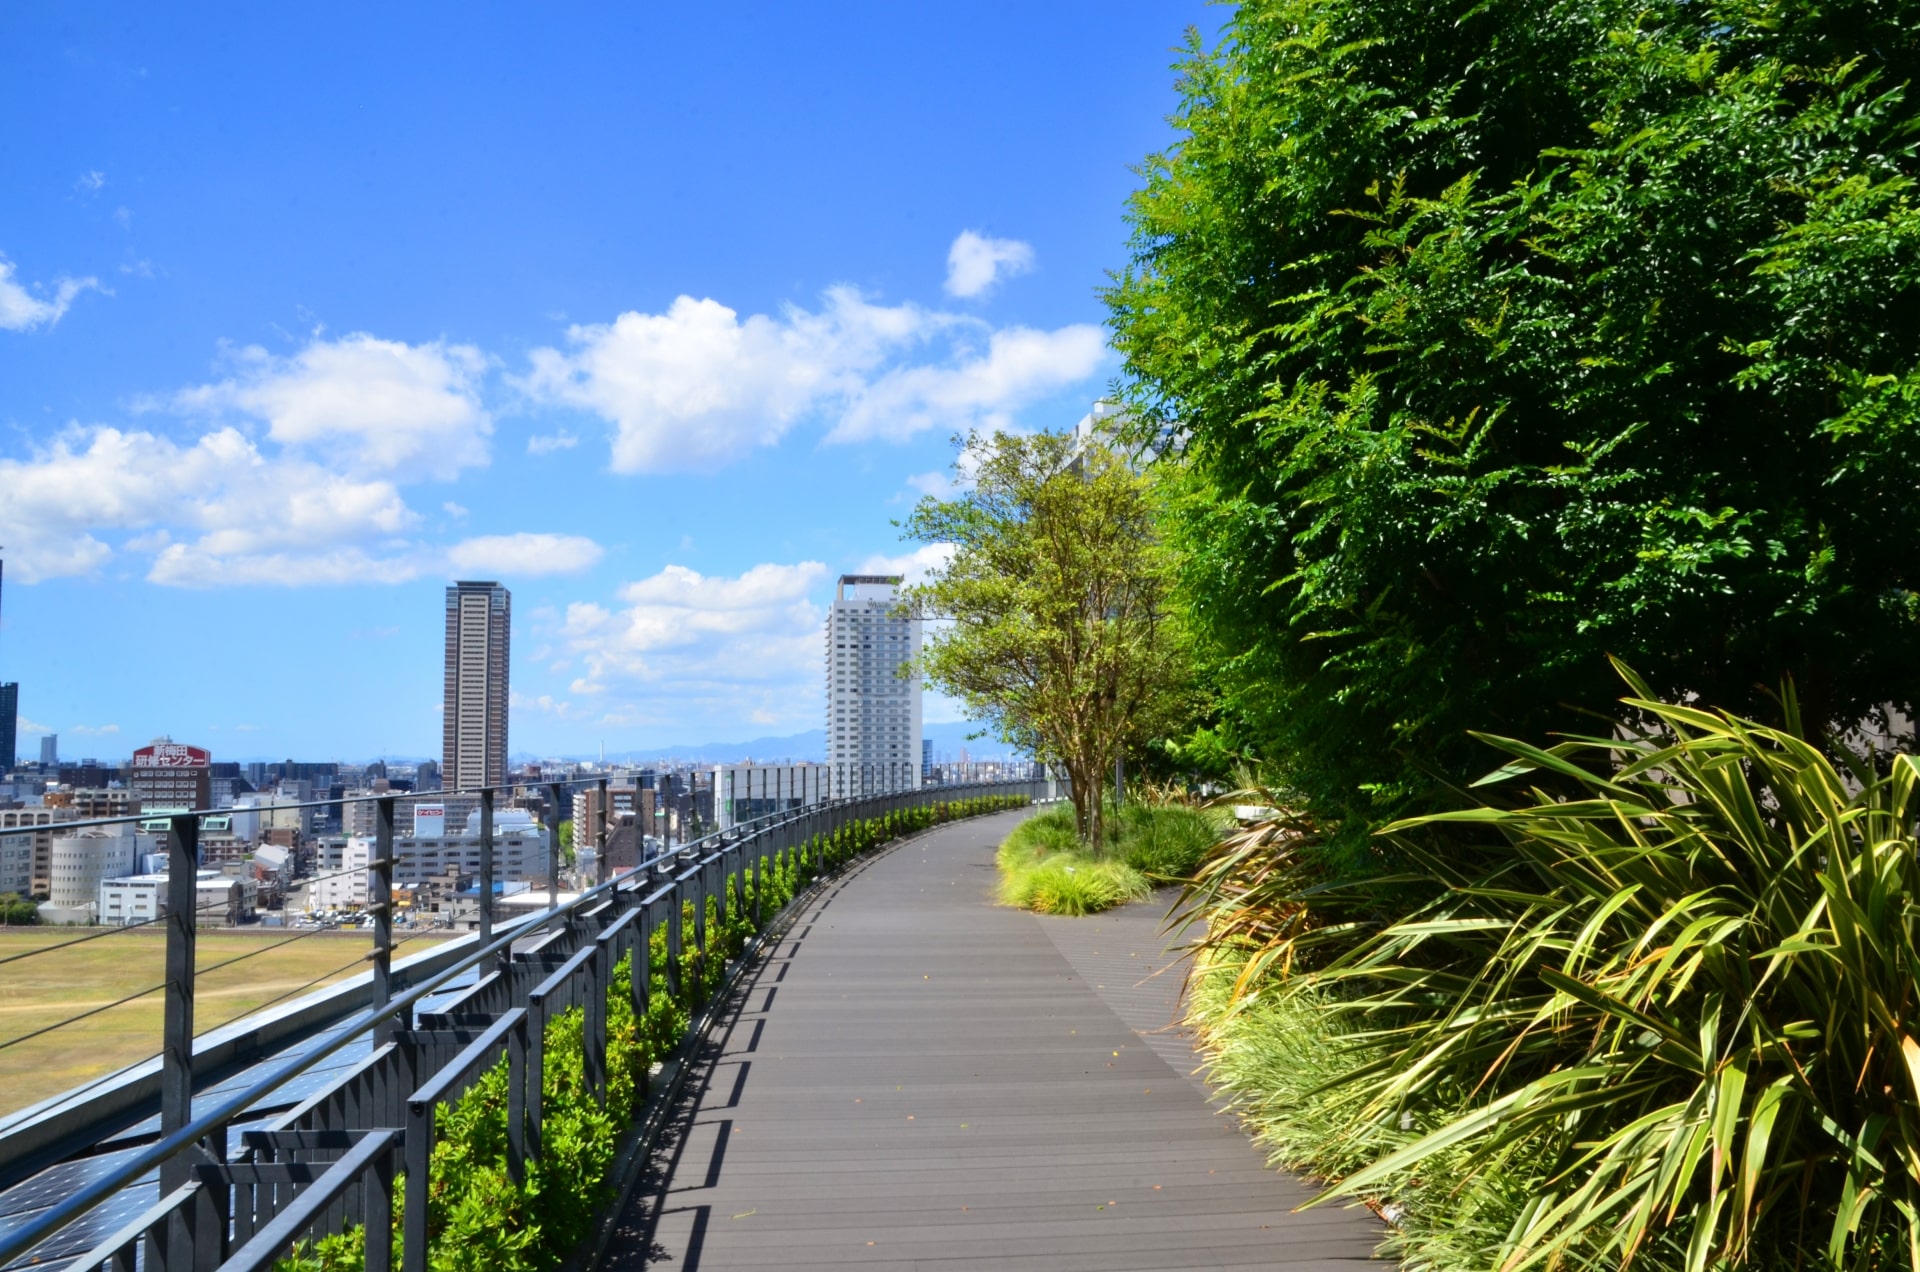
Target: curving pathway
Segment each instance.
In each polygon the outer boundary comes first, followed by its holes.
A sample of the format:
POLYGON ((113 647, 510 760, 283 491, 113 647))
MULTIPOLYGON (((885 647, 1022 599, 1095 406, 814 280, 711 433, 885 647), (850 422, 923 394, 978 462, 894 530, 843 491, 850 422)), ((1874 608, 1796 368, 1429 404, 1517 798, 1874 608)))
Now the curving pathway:
POLYGON ((692 1073, 676 1117, 621 1221, 607 1265, 619 1270, 814 1268, 983 1270, 990 1269, 1356 1269, 1365 1264, 1383 1232, 1366 1212, 1335 1209, 1291 1212, 1309 1194, 1303 1184, 1270 1170, 1241 1129, 1210 1107, 1186 1040, 1168 1027, 1179 983, 1158 931, 1158 910, 1145 904, 1086 920, 1045 919, 991 905, 994 847, 1023 814, 1004 814, 939 829, 863 862, 810 907, 753 972, 692 1073))

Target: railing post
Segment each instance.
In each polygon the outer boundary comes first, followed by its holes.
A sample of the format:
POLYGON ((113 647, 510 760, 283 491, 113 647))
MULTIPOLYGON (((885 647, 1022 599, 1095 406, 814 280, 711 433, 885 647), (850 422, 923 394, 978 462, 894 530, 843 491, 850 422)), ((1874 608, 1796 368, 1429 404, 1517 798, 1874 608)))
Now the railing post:
MULTIPOLYGON (((369 875, 370 905, 375 920, 372 957, 373 971, 373 1006, 384 1007, 391 1001, 392 887, 396 797, 389 795, 378 798, 376 805, 376 860, 370 863, 369 875)), ((376 1026, 373 1041, 375 1048, 391 1040, 399 1027, 391 1017, 376 1026)))
POLYGON ((606 996, 612 965, 610 948, 607 942, 595 940, 593 957, 588 962, 588 995, 583 1014, 583 1064, 586 1081, 603 1108, 607 1097, 607 1015, 606 996))
MULTIPOLYGON (((195 814, 171 816, 168 827, 168 916, 166 930, 162 1073, 161 1078, 161 1135, 179 1131, 192 1121, 195 954, 199 905, 197 896, 199 819, 195 814)), ((229 1194, 223 1186, 209 1183, 170 1217, 163 1240, 155 1243, 159 1266, 169 1272, 187 1272, 216 1267, 225 1254, 229 1194)), ((194 1154, 183 1151, 160 1165, 161 1195, 191 1182, 195 1170, 194 1154)), ((225 1159, 225 1144, 210 1139, 201 1145, 216 1162, 225 1159)))
MULTIPOLYGON (((483 787, 480 793, 480 855, 478 888, 479 894, 478 904, 479 944, 483 948, 492 942, 494 913, 493 894, 495 866, 494 857, 494 812, 495 790, 490 787, 483 787)), ((484 970, 477 968, 477 974, 484 975, 484 970)))
POLYGON ((667 900, 670 908, 667 938, 669 991, 678 998, 683 991, 681 962, 684 940, 684 907, 683 889, 676 877, 667 900))
POLYGON ((559 833, 561 801, 563 789, 560 783, 549 784, 548 788, 553 810, 549 819, 548 840, 549 907, 557 903, 559 862, 560 858, 559 833))
MULTIPOLYGON (((179 1131, 191 1121, 195 954, 197 913, 198 817, 179 814, 168 819, 168 909, 165 946, 165 986, 161 1088, 161 1137, 179 1131)), ((179 1154, 162 1165, 160 1191, 163 1196, 190 1181, 193 1163, 189 1154, 179 1154)))
POLYGON ((510 1178, 517 1184, 525 1183, 527 1156, 527 1110, 526 1087, 530 1061, 527 1017, 523 1017, 508 1035, 508 1168, 510 1178))

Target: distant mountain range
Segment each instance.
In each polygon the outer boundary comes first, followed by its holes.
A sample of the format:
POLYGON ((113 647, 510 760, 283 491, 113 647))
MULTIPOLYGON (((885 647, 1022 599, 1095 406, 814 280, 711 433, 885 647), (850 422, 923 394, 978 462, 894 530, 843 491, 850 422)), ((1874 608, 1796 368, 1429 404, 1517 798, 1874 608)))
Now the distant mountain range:
MULTIPOLYGON (((705 763, 735 763, 750 760, 766 763, 824 762, 826 749, 825 729, 815 729, 790 735, 762 737, 743 741, 684 744, 635 750, 607 751, 608 762, 643 763, 670 760, 705 763)), ((972 738, 968 735, 984 732, 985 726, 971 722, 925 724, 922 735, 932 742, 936 760, 957 759, 963 748, 971 760, 1010 758, 1016 754, 1015 749, 991 737, 972 738)), ((516 754, 515 761, 550 758, 516 754)), ((573 758, 598 759, 597 753, 573 758)))

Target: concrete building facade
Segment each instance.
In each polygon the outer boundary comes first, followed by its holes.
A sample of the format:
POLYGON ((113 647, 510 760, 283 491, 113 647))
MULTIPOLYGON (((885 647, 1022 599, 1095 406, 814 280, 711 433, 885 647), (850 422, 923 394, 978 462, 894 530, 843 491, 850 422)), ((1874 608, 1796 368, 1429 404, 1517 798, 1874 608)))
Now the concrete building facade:
POLYGON ((54 837, 51 844, 50 903, 60 910, 89 909, 96 903, 101 883, 109 879, 129 876, 135 873, 142 839, 150 838, 129 833, 112 833, 120 827, 83 829, 74 834, 54 837))
POLYGON ((211 807, 211 755, 206 749, 172 742, 169 738, 161 738, 133 753, 129 774, 129 787, 146 811, 202 809, 211 807))
POLYGON ((495 581, 461 581, 445 589, 445 673, 443 707, 443 784, 449 790, 505 785, 507 773, 509 679, 510 592, 495 581))
POLYGON ((0 894, 11 893, 27 898, 33 894, 34 835, 30 833, 0 834, 0 894))
POLYGON ((922 718, 921 685, 918 677, 903 677, 900 672, 919 657, 921 636, 919 621, 895 615, 901 576, 842 575, 826 623, 826 753, 834 795, 912 788, 920 786, 922 718))
POLYGON ((832 796, 832 769, 823 764, 779 765, 736 764, 716 766, 712 772, 716 829, 724 830, 741 823, 776 812, 801 808, 822 802, 832 796))

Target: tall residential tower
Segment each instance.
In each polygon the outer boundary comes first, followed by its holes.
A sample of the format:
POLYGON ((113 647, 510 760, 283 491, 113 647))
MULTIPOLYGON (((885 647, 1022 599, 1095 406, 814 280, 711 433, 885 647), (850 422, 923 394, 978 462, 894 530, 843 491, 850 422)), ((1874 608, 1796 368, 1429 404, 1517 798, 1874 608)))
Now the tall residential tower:
POLYGON ((498 583, 487 581, 460 581, 446 588, 446 627, 442 781, 448 791, 505 784, 507 771, 509 674, 510 592, 498 583))
POLYGON ((901 576, 842 575, 828 618, 826 634, 827 731, 826 752, 835 794, 919 787, 921 774, 922 703, 920 679, 900 676, 901 669, 920 656, 920 630, 918 620, 894 616, 901 576))

